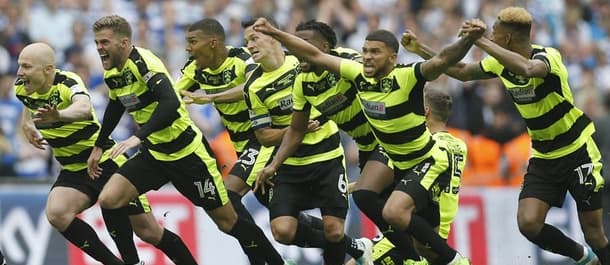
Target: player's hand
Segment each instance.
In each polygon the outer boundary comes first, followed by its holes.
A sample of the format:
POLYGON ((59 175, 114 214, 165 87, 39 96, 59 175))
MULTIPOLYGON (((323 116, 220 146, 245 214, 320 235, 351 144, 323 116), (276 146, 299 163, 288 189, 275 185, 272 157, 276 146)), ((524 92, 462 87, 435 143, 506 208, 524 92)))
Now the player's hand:
POLYGON ((320 129, 320 122, 317 120, 309 120, 306 132, 312 132, 316 131, 320 129))
POLYGON ((357 182, 349 182, 348 185, 348 193, 354 193, 352 192, 356 191, 357 186, 357 182))
POLYGON ((420 51, 421 47, 419 41, 417 37, 412 31, 408 30, 406 30, 403 34, 400 41, 401 45, 408 51, 412 53, 416 53, 416 54, 420 51))
POLYGON ((101 158, 103 153, 103 149, 99 147, 95 146, 94 146, 89 157, 87 161, 87 170, 88 174, 92 179, 96 179, 100 177, 103 169, 99 166, 99 162, 101 158))
POLYGON ((256 20, 256 21, 253 25, 253 29, 256 31, 263 33, 263 34, 272 35, 278 32, 280 30, 276 28, 265 18, 260 18, 256 20))
POLYGON ((274 166, 270 165, 268 165, 260 171, 259 171, 257 175, 253 192, 255 193, 259 190, 261 190, 264 195, 266 191, 267 190, 265 186, 265 185, 274 186, 273 181, 272 183, 271 179, 275 174, 277 170, 274 166))
POLYGON ((35 123, 52 123, 60 121, 60 116, 59 111, 56 106, 52 106, 48 104, 47 104, 43 107, 41 107, 37 109, 33 116, 32 121, 35 123))
POLYGON ((27 126, 27 125, 23 127, 24 134, 28 141, 31 145, 38 149, 45 150, 45 145, 48 145, 47 141, 45 140, 37 129, 32 126, 27 126))
POLYGON ((110 153, 110 158, 114 159, 126 152, 130 149, 135 147, 141 144, 141 140, 136 136, 130 136, 129 138, 119 143, 113 147, 110 153))
POLYGON ((462 25, 459 32, 459 36, 463 36, 469 38, 473 40, 477 40, 482 37, 485 33, 487 29, 486 25, 482 20, 478 19, 471 19, 466 21, 462 24, 462 25))
POLYGON ((184 95, 183 101, 187 104, 204 104, 213 103, 213 99, 211 95, 196 93, 185 90, 181 90, 180 93, 183 97, 184 95))

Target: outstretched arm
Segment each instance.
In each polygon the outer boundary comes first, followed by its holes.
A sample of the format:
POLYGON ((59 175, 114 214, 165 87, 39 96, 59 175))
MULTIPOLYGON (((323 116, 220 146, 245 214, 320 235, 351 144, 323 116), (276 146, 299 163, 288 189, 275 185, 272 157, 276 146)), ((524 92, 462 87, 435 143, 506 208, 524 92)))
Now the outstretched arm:
MULTIPOLYGON (((460 81, 465 81, 487 79, 495 77, 484 72, 481 68, 479 63, 468 63, 458 62, 453 65, 450 65, 444 73, 460 81)), ((411 30, 406 30, 401 39, 401 45, 408 51, 418 55, 424 59, 428 60, 437 55, 437 52, 427 45, 420 42, 415 34, 411 30)))
POLYGON ((243 90, 243 83, 237 86, 225 91, 219 93, 213 94, 202 94, 193 92, 186 90, 181 90, 180 94, 186 98, 183 99, 186 104, 201 104, 216 103, 226 103, 235 102, 244 99, 243 90))
POLYGON ((41 122, 42 123, 65 122, 72 122, 77 121, 88 120, 92 119, 92 107, 91 102, 88 95, 84 94, 77 94, 72 97, 72 104, 66 108, 61 110, 58 110, 57 106, 46 105, 46 106, 37 109, 34 116, 36 117, 31 120, 35 123, 41 122))
POLYGON ((340 71, 340 67, 341 59, 325 53, 321 51, 316 47, 304 40, 296 36, 280 30, 274 27, 264 18, 259 18, 253 26, 255 30, 268 35, 276 39, 280 42, 293 54, 302 60, 312 62, 325 69, 332 72, 339 73, 340 71))
POLYGON ((474 43, 477 46, 486 52, 491 56, 497 59, 500 64, 513 73, 527 77, 545 77, 548 73, 549 70, 547 64, 541 60, 527 58, 517 53, 501 47, 497 44, 486 38, 481 38, 474 43))
POLYGON ((477 19, 474 19, 464 23, 469 23, 469 27, 467 28, 462 27, 461 36, 459 40, 441 50, 440 53, 434 56, 422 64, 422 75, 428 80, 434 80, 441 74, 447 71, 449 67, 456 64, 463 58, 474 43, 474 41, 482 37, 486 29, 486 25, 481 21, 477 19))

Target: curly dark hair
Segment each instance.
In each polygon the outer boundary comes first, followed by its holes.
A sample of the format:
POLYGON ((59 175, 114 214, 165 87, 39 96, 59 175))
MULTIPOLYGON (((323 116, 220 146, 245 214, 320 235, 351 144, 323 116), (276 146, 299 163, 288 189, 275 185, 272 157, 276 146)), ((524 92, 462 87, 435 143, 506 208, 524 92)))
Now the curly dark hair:
POLYGON ((325 23, 319 21, 313 20, 308 20, 310 21, 303 22, 297 25, 296 30, 297 31, 312 30, 320 34, 329 44, 331 49, 335 48, 337 41, 337 37, 334 31, 330 26, 325 23))

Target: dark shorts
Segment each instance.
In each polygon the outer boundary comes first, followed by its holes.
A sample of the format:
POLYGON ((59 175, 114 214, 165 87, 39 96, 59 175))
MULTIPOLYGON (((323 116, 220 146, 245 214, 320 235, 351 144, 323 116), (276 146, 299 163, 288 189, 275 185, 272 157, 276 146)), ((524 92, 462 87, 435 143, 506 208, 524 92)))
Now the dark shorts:
POLYGON ((195 205, 202 207, 207 211, 215 209, 224 205, 228 202, 228 198, 226 190, 222 181, 222 177, 215 163, 203 146, 192 153, 180 159, 173 161, 161 161, 156 159, 149 153, 145 151, 139 152, 126 162, 117 172, 127 178, 137 189, 140 195, 151 190, 157 190, 165 184, 171 182, 178 191, 187 198, 195 205))
MULTIPOLYGON (((110 159, 109 159, 99 165, 103 170, 101 176, 94 180, 89 177, 86 169, 78 171, 70 171, 64 170, 60 171, 59 175, 51 189, 55 187, 69 187, 77 190, 87 195, 91 202, 91 206, 95 203, 103 187, 118 168, 117 163, 110 159)), ((129 203, 129 205, 125 206, 129 215, 133 215, 150 212, 151 210, 149 203, 145 195, 143 194, 129 203)))
POLYGON ((399 179, 394 190, 401 191, 411 196, 415 204, 415 213, 423 217, 434 227, 440 225, 440 215, 439 202, 441 193, 449 184, 451 179, 450 168, 448 164, 449 158, 448 154, 440 149, 434 149, 431 156, 427 158, 412 168, 407 170, 403 170, 395 169, 396 179, 399 179))
POLYGON ((275 186, 268 191, 271 195, 269 206, 270 216, 271 220, 277 217, 284 216, 292 216, 297 217, 300 211, 309 209, 320 208, 321 214, 345 219, 348 209, 348 197, 347 188, 348 182, 345 169, 344 156, 341 157, 304 166, 297 166, 283 165, 278 169, 277 174, 273 180, 275 186), (306 181, 299 181, 299 179, 309 179, 306 181))
POLYGON ((601 191, 603 187, 604 183, 601 171, 600 155, 598 149, 592 141, 588 141, 586 144, 574 152, 558 159, 550 159, 530 158, 519 199, 529 198, 531 197, 539 199, 555 207, 562 207, 567 191, 569 191, 576 203, 578 211, 587 211, 596 210, 602 208, 601 191))
POLYGON ((381 146, 376 146, 373 150, 369 151, 360 151, 359 149, 359 165, 361 172, 367 162, 370 161, 377 161, 382 163, 393 169, 394 168, 392 163, 389 157, 381 146))
POLYGON ((253 187, 258 172, 264 168, 270 162, 272 157, 275 152, 276 147, 266 147, 255 141, 249 141, 248 145, 244 149, 244 151, 240 154, 238 159, 233 166, 229 174, 237 177, 243 180, 248 186, 253 187))

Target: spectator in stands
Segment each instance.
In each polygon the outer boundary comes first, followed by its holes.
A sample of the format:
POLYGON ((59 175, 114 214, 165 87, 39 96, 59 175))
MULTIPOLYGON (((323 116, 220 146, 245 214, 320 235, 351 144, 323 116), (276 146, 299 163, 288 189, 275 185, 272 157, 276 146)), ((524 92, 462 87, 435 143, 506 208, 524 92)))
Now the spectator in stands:
POLYGON ((4 75, 0 75, 0 176, 15 176, 15 172, 13 167, 18 158, 19 143, 17 135, 17 130, 21 113, 23 108, 21 103, 16 98, 12 88, 16 77, 11 74, 6 74, 4 75))

